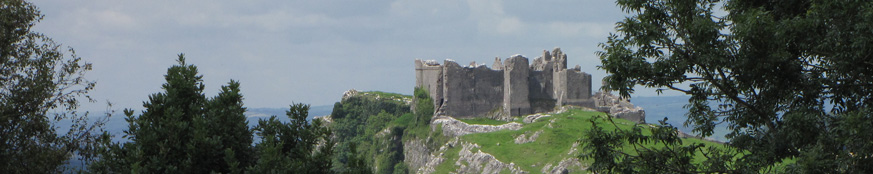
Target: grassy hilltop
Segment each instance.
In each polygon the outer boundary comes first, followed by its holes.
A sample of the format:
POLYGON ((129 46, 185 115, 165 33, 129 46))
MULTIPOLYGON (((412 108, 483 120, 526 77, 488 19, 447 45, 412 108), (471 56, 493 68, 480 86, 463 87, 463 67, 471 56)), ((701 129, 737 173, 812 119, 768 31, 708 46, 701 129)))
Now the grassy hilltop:
MULTIPOLYGON (((512 173, 512 169, 534 173, 549 172, 563 162, 577 161, 564 166, 572 173, 589 173, 583 170, 592 163, 590 159, 577 160, 579 155, 585 152, 584 133, 592 128, 594 123, 608 132, 616 129, 628 130, 635 126, 641 128, 646 134, 655 125, 641 124, 621 119, 608 119, 605 113, 588 110, 584 108, 573 108, 557 113, 544 113, 551 116, 541 118, 529 123, 524 123, 524 117, 518 117, 512 122, 493 120, 485 118, 459 120, 469 125, 501 125, 513 122, 521 124, 521 128, 516 130, 508 129, 483 133, 475 133, 452 137, 443 133, 442 125, 416 125, 415 115, 412 111, 395 108, 409 106, 414 101, 413 96, 381 92, 361 92, 356 95, 337 104, 334 109, 335 114, 356 110, 358 115, 348 114, 333 118, 334 128, 340 136, 352 136, 338 142, 341 147, 349 143, 355 143, 364 158, 369 158, 376 173, 414 173, 423 171, 406 162, 415 161, 404 156, 404 146, 415 140, 423 141, 430 156, 428 160, 436 164, 430 172, 443 173, 469 171, 471 159, 464 159, 462 151, 490 155, 502 164, 512 164, 513 168, 500 168, 499 173, 512 173), (517 143, 517 139, 526 139, 530 141, 517 143), (434 157, 440 158, 442 162, 433 162, 434 157), (357 130, 357 133, 342 133, 350 130, 357 130), (393 108, 386 110, 380 107, 393 108)), ((717 143, 694 138, 684 138, 683 143, 703 143, 720 147, 717 143)), ((630 147, 625 147, 625 153, 637 153, 630 147)), ((338 157, 341 162, 345 157, 338 157)), ((660 148, 656 146, 648 148, 660 148)))

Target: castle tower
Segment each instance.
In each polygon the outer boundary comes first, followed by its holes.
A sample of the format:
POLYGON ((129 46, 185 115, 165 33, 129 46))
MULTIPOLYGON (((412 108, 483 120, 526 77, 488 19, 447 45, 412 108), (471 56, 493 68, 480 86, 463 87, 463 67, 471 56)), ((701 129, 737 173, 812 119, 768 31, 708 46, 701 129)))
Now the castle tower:
POLYGON ((504 113, 511 116, 517 116, 531 114, 531 106, 529 100, 529 78, 530 70, 528 62, 528 59, 518 55, 509 58, 505 61, 503 70, 504 76, 504 84, 503 105, 504 113))
POLYGON ((435 61, 431 60, 423 60, 415 59, 416 87, 421 88, 429 92, 429 96, 430 95, 434 102, 435 109, 439 108, 442 104, 443 98, 443 84, 442 79, 443 69, 441 65, 435 61))

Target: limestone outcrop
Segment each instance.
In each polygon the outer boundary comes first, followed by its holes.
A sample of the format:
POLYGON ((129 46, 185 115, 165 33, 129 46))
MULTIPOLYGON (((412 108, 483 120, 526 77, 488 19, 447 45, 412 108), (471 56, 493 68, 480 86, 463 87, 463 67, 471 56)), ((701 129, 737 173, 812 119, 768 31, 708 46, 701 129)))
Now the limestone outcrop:
POLYGON ((539 135, 543 133, 543 130, 539 130, 531 134, 528 132, 527 132, 516 137, 517 138, 513 141, 517 144, 522 144, 532 142, 536 140, 539 136, 539 135))
POLYGON ((595 109, 601 112, 608 113, 614 117, 619 118, 625 119, 633 121, 640 123, 645 123, 645 110, 639 106, 635 106, 626 99, 623 99, 608 92, 602 91, 595 93, 594 97, 595 103, 595 109))
POLYGON ((591 75, 581 71, 578 65, 572 69, 567 69, 567 55, 557 48, 552 51, 543 51, 543 55, 531 61, 520 55, 514 55, 502 61, 497 57, 491 68, 471 62, 471 66, 461 66, 452 60, 448 59, 441 65, 432 60, 415 60, 416 86, 427 90, 432 98, 438 115, 450 116, 458 118, 497 117, 491 119, 505 119, 511 116, 519 116, 550 111, 558 106, 571 105, 587 107, 594 107, 591 92, 591 75))
POLYGON ((492 174, 496 174, 506 169, 511 173, 516 174, 529 172, 524 171, 518 166, 513 163, 507 164, 498 160, 490 154, 482 152, 477 144, 467 143, 462 143, 462 148, 459 153, 459 160, 455 162, 455 165, 460 167, 456 170, 460 173, 471 173, 492 174))
POLYGON ((541 118, 551 117, 551 115, 538 113, 536 114, 534 114, 526 116, 523 120, 524 123, 532 123, 541 118))
MULTIPOLYGON (((410 169, 423 169, 432 158, 431 154, 431 150, 429 150, 425 144, 425 140, 418 139, 414 139, 403 142, 403 149, 404 161, 410 169)), ((438 161, 437 164, 442 161, 438 161)), ((421 173, 420 171, 415 173, 421 173)))
POLYGON ((468 124, 466 123, 451 117, 440 116, 433 119, 431 123, 432 128, 435 132, 438 126, 442 126, 443 135, 452 137, 456 137, 468 134, 477 133, 481 133, 492 132, 502 130, 517 130, 522 128, 522 124, 514 122, 512 122, 500 125, 488 125, 468 124))

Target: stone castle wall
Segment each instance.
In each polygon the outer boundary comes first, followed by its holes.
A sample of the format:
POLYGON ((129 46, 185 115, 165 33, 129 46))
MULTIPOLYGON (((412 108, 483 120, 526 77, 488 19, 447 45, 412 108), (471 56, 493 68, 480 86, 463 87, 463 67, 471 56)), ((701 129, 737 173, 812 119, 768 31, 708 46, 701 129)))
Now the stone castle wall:
POLYGON ((500 107, 504 99, 503 94, 503 84, 504 78, 503 71, 499 70, 493 70, 484 66, 472 67, 463 67, 452 61, 445 61, 443 72, 443 99, 441 107, 437 106, 434 108, 443 108, 443 112, 447 115, 451 115, 460 118, 470 118, 480 116, 486 113, 491 112, 500 107))
POLYGON ((491 68, 473 63, 469 66, 462 66, 451 60, 446 60, 442 65, 431 60, 415 60, 416 76, 416 86, 427 89, 433 99, 437 114, 461 118, 489 117, 494 118, 525 115, 535 113, 551 111, 557 106, 568 105, 574 105, 595 108, 591 92, 591 75, 581 71, 578 65, 575 69, 567 69, 566 56, 557 48, 551 52, 544 51, 543 55, 531 61, 519 54, 502 61, 497 57, 491 68))

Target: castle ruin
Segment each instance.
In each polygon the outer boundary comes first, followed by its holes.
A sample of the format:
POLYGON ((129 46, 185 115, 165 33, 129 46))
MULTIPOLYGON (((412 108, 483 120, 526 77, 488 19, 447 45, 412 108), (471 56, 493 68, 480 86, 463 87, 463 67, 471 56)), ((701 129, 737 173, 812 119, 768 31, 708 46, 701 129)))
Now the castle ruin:
POLYGON ((446 60, 442 65, 432 60, 415 60, 416 86, 427 90, 432 98, 438 115, 446 115, 458 118, 469 118, 486 117, 499 119, 551 111, 558 106, 571 105, 592 108, 596 108, 592 93, 591 75, 582 71, 579 65, 572 69, 567 69, 567 57, 558 47, 551 52, 543 50, 543 55, 531 61, 520 55, 516 55, 501 61, 498 56, 491 68, 473 63, 468 66, 462 66, 451 60, 446 60))

